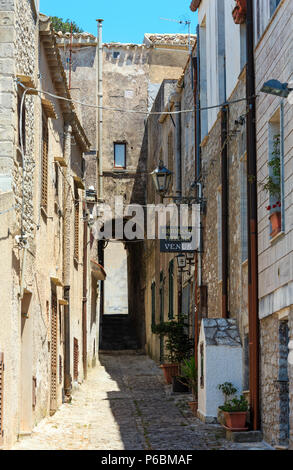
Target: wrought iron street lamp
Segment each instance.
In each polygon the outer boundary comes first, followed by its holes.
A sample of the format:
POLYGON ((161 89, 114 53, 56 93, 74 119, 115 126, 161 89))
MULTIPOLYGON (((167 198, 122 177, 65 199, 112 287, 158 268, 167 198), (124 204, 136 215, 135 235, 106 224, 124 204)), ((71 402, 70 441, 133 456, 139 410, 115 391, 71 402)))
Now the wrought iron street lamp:
POLYGON ((172 172, 164 166, 164 162, 160 160, 158 167, 151 173, 155 186, 156 190, 159 194, 163 196, 164 195, 168 192, 170 185, 172 177, 172 172))

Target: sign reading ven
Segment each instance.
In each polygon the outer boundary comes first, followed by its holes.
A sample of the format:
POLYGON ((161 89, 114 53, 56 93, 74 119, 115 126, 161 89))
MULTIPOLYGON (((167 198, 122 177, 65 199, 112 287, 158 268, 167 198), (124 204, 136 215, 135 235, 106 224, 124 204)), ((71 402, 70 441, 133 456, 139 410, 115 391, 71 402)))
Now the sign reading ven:
POLYGON ((199 239, 198 234, 196 229, 192 227, 161 227, 160 234, 160 251, 167 253, 173 253, 196 252, 199 247, 199 239))

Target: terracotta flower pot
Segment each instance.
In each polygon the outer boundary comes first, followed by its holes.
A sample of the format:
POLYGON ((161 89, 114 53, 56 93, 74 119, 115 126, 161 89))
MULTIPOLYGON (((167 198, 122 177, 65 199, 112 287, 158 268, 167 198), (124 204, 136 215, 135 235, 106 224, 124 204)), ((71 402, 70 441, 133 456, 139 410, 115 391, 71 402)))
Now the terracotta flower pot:
POLYGON ((245 23, 246 19, 247 9, 247 5, 246 0, 236 0, 236 5, 232 12, 232 15, 235 23, 237 24, 241 24, 245 23))
POLYGON ((166 384, 172 384, 172 377, 178 376, 179 374, 179 365, 177 364, 162 364, 161 367, 163 371, 164 376, 166 384))
POLYGON ((224 412, 226 426, 232 430, 244 430, 246 424, 247 412, 224 412))
POLYGON ((281 230, 281 213, 280 211, 276 211, 272 213, 269 218, 271 222, 272 228, 271 237, 273 237, 277 235, 281 230))
POLYGON ((192 401, 188 403, 193 415, 196 416, 197 416, 198 405, 198 401, 192 401))

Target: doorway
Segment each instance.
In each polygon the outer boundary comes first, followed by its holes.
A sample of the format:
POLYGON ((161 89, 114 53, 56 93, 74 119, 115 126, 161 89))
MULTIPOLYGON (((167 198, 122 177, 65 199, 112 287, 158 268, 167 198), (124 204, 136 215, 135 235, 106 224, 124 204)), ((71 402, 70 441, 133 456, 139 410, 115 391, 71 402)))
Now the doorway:
POLYGON ((57 365, 58 361, 57 350, 57 341, 58 331, 57 326, 58 326, 57 303, 57 298, 56 291, 52 288, 51 305, 51 376, 50 399, 50 413, 51 415, 55 413, 57 409, 57 365))
POLYGON ((21 383, 20 426, 19 430, 21 435, 30 434, 32 429, 33 394, 33 385, 32 362, 32 346, 33 330, 32 319, 30 315, 30 309, 32 294, 29 292, 25 292, 21 301, 21 383))

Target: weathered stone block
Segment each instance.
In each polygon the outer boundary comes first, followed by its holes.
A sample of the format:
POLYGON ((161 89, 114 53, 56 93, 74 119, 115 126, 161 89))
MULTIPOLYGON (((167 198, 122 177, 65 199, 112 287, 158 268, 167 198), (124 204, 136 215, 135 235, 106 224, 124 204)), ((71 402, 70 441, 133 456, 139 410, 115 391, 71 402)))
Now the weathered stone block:
POLYGON ((3 192, 8 192, 12 190, 12 176, 8 174, 0 174, 0 193, 3 192))
POLYGON ((13 165, 13 161, 12 158, 2 157, 0 155, 0 174, 10 174, 10 172, 12 172, 13 165))
POLYGON ((4 59, 0 59, 0 74, 9 74, 13 75, 14 73, 14 63, 12 59, 6 58, 4 59))
POLYGON ((0 30, 0 42, 3 43, 10 43, 14 41, 15 37, 15 31, 13 27, 11 26, 2 26, 0 30))
POLYGON ((14 23, 14 16, 13 12, 8 12, 0 11, 0 26, 12 26, 14 23))
POLYGON ((13 143, 11 142, 0 142, 0 156, 8 157, 12 157, 13 155, 13 143))
POLYGON ((14 9, 14 0, 0 0, 0 11, 13 11, 14 9))
POLYGON ((0 108, 11 109, 13 109, 14 101, 14 96, 13 94, 8 92, 6 93, 1 92, 1 87, 0 90, 0 108))
POLYGON ((6 44, 0 43, 0 58, 13 58, 14 52, 14 45, 12 44, 6 44))
POLYGON ((14 88, 14 84, 13 77, 0 77, 0 93, 3 92, 13 92, 14 88))
POLYGON ((13 142, 14 138, 14 132, 15 132, 14 128, 9 121, 5 122, 1 122, 1 119, 0 122, 0 134, 3 139, 4 140, 13 142))
POLYGON ((230 430, 226 430, 226 439, 233 442, 243 443, 262 442, 263 438, 262 433, 259 431, 238 432, 234 432, 230 430))

